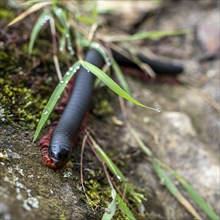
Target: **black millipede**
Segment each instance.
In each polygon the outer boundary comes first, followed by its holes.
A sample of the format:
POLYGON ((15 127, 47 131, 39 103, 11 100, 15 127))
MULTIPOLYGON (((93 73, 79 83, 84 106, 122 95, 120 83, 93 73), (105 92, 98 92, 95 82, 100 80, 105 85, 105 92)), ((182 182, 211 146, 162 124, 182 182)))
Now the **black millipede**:
MULTIPOLYGON (((68 162, 72 153, 72 141, 73 137, 77 132, 83 119, 85 114, 87 111, 91 98, 93 88, 93 84, 95 77, 92 73, 88 72, 85 68, 81 67, 77 73, 76 80, 74 84, 74 88, 69 101, 53 133, 51 138, 49 147, 48 152, 50 158, 57 168, 60 168, 68 162)), ((84 60, 100 68, 102 68, 104 61, 102 57, 98 51, 92 49, 88 51, 88 52, 84 60)))
MULTIPOLYGON (((74 84, 74 88, 68 103, 57 125, 54 130, 50 139, 50 143, 48 149, 48 154, 44 156, 44 164, 51 168, 56 169, 62 168, 69 160, 71 156, 72 152, 72 142, 73 138, 76 134, 83 120, 84 116, 87 111, 91 98, 95 77, 92 73, 88 72, 85 68, 81 67, 76 75, 76 79, 74 84)), ((152 60, 142 55, 138 55, 139 59, 143 62, 147 63, 156 73, 161 74, 168 73, 173 74, 177 74, 183 71, 183 69, 181 65, 168 64, 160 61, 152 60)), ((94 49, 90 49, 87 53, 84 60, 100 68, 104 65, 104 60, 102 56, 98 51, 94 49)), ((113 56, 118 63, 133 65, 131 61, 114 51, 112 51, 113 56)))
MULTIPOLYGON (((166 62, 154 59, 149 58, 144 55, 140 54, 137 54, 137 58, 142 62, 148 64, 156 74, 163 75, 176 75, 184 71, 182 65, 171 63, 166 62)), ((112 54, 114 58, 117 62, 122 64, 138 68, 140 67, 124 56, 120 54, 114 50, 112 50, 112 54)))

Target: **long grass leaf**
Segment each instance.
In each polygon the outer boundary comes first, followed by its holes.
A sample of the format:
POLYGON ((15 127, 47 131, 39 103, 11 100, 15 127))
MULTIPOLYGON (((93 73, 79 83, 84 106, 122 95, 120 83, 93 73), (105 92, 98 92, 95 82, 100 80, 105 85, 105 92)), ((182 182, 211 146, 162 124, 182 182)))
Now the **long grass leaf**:
POLYGON ((186 198, 182 195, 178 189, 169 177, 161 168, 159 164, 155 161, 157 160, 152 160, 152 164, 154 169, 159 177, 165 185, 170 192, 185 208, 197 219, 201 219, 200 215, 199 215, 186 198))
POLYGON ((136 220, 136 219, 131 211, 123 200, 120 196, 120 195, 117 194, 116 197, 116 199, 118 203, 120 209, 124 216, 129 218, 129 220, 136 220))
POLYGON ((79 21, 83 23, 91 25, 91 24, 95 23, 95 20, 85 16, 80 15, 76 15, 75 18, 79 21))
POLYGON ((102 55, 104 59, 106 64, 108 65, 106 66, 110 66, 111 64, 111 60, 110 62, 109 56, 106 51, 104 47, 98 43, 96 42, 91 42, 89 45, 89 47, 95 49, 102 55))
POLYGON ((104 162, 105 162, 110 171, 120 180, 124 181, 126 180, 124 176, 117 166, 116 166, 106 153, 102 150, 96 142, 90 137, 90 141, 91 140, 94 147, 97 153, 103 161, 104 162))
POLYGON ((54 6, 53 9, 54 14, 56 15, 60 22, 64 30, 63 36, 62 37, 60 41, 60 51, 63 51, 66 41, 67 41, 67 48, 71 55, 73 55, 75 54, 70 37, 70 33, 69 28, 67 25, 68 24, 67 17, 66 13, 62 8, 54 6), (65 35, 65 39, 64 37, 65 35))
POLYGON ((212 209, 206 202, 190 185, 191 184, 188 184, 185 180, 181 179, 178 178, 178 179, 182 185, 183 187, 188 193, 196 204, 209 216, 211 220, 218 220, 220 219, 217 215, 212 209))
POLYGON ((150 109, 158 111, 157 110, 157 109, 150 107, 147 106, 139 102, 133 98, 128 94, 117 84, 106 74, 101 70, 95 66, 90 63, 89 63, 85 61, 81 61, 84 68, 91 72, 95 75, 104 83, 117 94, 124 98, 125 99, 139 106, 150 109))
POLYGON ((29 46, 29 50, 28 50, 31 55, 33 48, 33 47, 36 40, 37 36, 41 29, 44 25, 50 18, 50 11, 48 10, 44 10, 46 11, 42 12, 35 24, 32 30, 30 40, 29 46))
POLYGON ((218 220, 220 219, 217 215, 207 203, 192 186, 175 171, 167 165, 162 162, 161 161, 157 159, 156 161, 163 167, 169 171, 180 183, 183 187, 188 193, 189 195, 196 204, 209 216, 211 220, 218 220))
POLYGON ((42 2, 35 4, 31 7, 22 13, 14 19, 7 25, 10 26, 18 22, 23 19, 27 16, 36 11, 48 5, 51 5, 51 2, 42 2))
POLYGON ((73 65, 68 70, 63 77, 63 78, 59 83, 55 89, 46 106, 43 112, 40 120, 38 124, 37 128, 35 132, 33 141, 35 141, 39 134, 41 130, 48 118, 50 114, 54 108, 61 95, 69 81, 74 75, 80 67, 81 64, 79 60, 78 62, 77 62, 73 65))
POLYGON ((98 15, 98 1, 96 0, 94 1, 94 5, 92 11, 92 16, 93 20, 97 20, 96 19, 98 15))
POLYGON ((29 7, 33 5, 34 4, 38 3, 45 2, 44 0, 30 0, 28 1, 27 1, 23 3, 20 3, 23 5, 29 7))
POLYGON ((211 220, 218 220, 220 219, 217 215, 207 203, 199 194, 196 190, 192 188, 192 186, 177 173, 174 171, 172 171, 173 176, 180 182, 183 187, 188 193, 194 202, 209 216, 211 220))
POLYGON ((90 41, 85 38, 81 37, 79 41, 79 44, 84 47, 87 47, 95 49, 100 53, 105 61, 105 62, 109 67, 111 64, 111 62, 107 53, 104 47, 98 43, 93 41, 93 42, 90 41))
POLYGON ((103 216, 102 215, 102 220, 111 220, 115 213, 116 209, 116 193, 114 189, 112 187, 111 195, 112 193, 112 200, 111 202, 107 208, 103 216))
POLYGON ((125 91, 126 92, 130 95, 131 94, 130 91, 128 84, 125 79, 123 73, 122 73, 120 68, 115 60, 112 61, 112 66, 114 70, 118 80, 120 84, 125 91))
POLYGON ((57 16, 61 23, 64 28, 67 29, 67 23, 66 14, 63 9, 55 6, 54 5, 53 10, 54 14, 57 16))
POLYGON ((156 39, 156 38, 172 36, 182 35, 186 34, 190 32, 190 30, 179 30, 175 31, 159 31, 145 32, 141 32, 131 35, 112 36, 109 36, 105 37, 105 40, 110 42, 125 41, 137 40, 146 39, 156 39))
POLYGON ((130 130, 133 136, 140 147, 144 152, 144 154, 145 152, 147 156, 151 157, 152 155, 152 153, 149 148, 145 145, 140 137, 136 131, 130 126, 130 130))
POLYGON ((66 37, 64 32, 61 37, 59 39, 59 51, 61 51, 61 53, 64 49, 66 42, 66 37))
POLYGON ((162 37, 173 36, 181 35, 185 34, 189 32, 188 30, 179 30, 177 31, 158 31, 146 32, 142 32, 132 35, 131 35, 127 38, 130 40, 136 40, 148 38, 153 39, 162 37))

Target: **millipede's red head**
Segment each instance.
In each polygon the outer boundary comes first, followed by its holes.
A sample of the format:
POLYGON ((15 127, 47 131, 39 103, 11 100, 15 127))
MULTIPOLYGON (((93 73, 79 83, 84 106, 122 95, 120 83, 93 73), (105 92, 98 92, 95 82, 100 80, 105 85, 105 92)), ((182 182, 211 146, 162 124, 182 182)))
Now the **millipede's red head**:
POLYGON ((55 145, 51 145, 48 152, 48 155, 52 164, 51 164, 48 166, 52 165, 53 168, 54 164, 56 168, 59 169, 60 169, 69 161, 72 154, 72 147, 67 147, 63 145, 58 145, 60 146, 55 145))

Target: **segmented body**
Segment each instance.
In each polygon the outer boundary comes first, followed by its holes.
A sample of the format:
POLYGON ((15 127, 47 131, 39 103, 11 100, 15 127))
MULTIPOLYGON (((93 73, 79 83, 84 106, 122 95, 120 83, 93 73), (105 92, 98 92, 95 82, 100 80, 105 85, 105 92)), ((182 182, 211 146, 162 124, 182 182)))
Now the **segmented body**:
MULTIPOLYGON (((72 141, 74 136, 77 132, 83 119, 85 114, 87 111, 91 98, 95 76, 91 73, 86 70, 85 68, 81 67, 77 73, 74 85, 74 88, 68 103, 58 123, 55 128, 51 130, 52 135, 49 142, 48 154, 45 154, 44 159, 44 163, 53 168, 60 168, 64 166, 68 161, 72 153, 72 141)), ((86 61, 100 68, 104 65, 104 61, 100 53, 93 49, 88 51, 85 58, 86 61)))
MULTIPOLYGON (((84 116, 87 111, 91 98, 95 76, 82 67, 78 70, 74 85, 74 90, 70 85, 67 89, 69 93, 72 89, 72 94, 66 107, 59 121, 54 122, 49 131, 47 135, 42 138, 40 142, 41 150, 44 156, 44 165, 45 165, 53 169, 58 169, 63 167, 67 163, 71 156, 74 142, 73 139, 77 132, 83 120, 84 116)), ((182 72, 183 68, 179 65, 169 64, 163 62, 152 60, 142 55, 138 55, 139 59, 144 62, 151 66, 154 71, 159 74, 167 74, 176 75, 182 72)), ((91 48, 88 52, 85 58, 86 61, 100 68, 103 66, 104 62, 102 55, 97 51, 91 48)), ((117 62, 129 65, 134 65, 130 60, 117 53, 113 50, 113 55, 117 62)), ((67 102, 68 96, 64 96, 60 102, 67 102)))

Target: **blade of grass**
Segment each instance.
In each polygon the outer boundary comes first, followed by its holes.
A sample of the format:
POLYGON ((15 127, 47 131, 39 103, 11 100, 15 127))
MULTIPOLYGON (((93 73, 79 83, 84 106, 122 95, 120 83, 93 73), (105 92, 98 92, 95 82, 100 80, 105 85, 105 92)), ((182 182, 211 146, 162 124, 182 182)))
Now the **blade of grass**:
POLYGON ((45 2, 44 0, 30 0, 28 1, 27 1, 23 3, 21 3, 22 5, 30 7, 31 6, 34 4, 38 3, 45 2))
POLYGON ((81 61, 82 64, 84 68, 91 72, 95 75, 111 89, 117 94, 127 100, 134 103, 135 104, 142 107, 150 109, 157 111, 157 109, 150 107, 147 106, 139 102, 133 98, 128 94, 117 84, 107 75, 101 70, 95 66, 90 63, 89 63, 85 61, 81 61))
POLYGON ((153 39, 163 37, 172 36, 183 35, 189 33, 189 30, 179 30, 175 31, 160 31, 146 32, 142 32, 132 35, 131 35, 127 38, 130 40, 136 40, 148 38, 153 39))
POLYGON ((95 23, 95 20, 85 16, 79 15, 75 15, 76 20, 77 20, 83 23, 91 25, 91 24, 95 23))
POLYGON ((60 21, 62 25, 64 28, 65 29, 67 29, 67 23, 66 14, 63 10, 62 8, 54 6, 53 9, 54 14, 55 14, 60 21))
POLYGON ((89 137, 96 151, 99 156, 106 164, 109 169, 119 180, 126 181, 125 177, 124 176, 119 169, 113 162, 109 157, 99 146, 91 136, 89 134, 89 137))
POLYGON ((35 4, 25 11, 18 16, 10 22, 7 26, 9 26, 13 25, 23 19, 27 16, 40 9, 48 5, 51 5, 51 2, 42 2, 35 4))
POLYGON ((104 37, 105 40, 110 42, 125 41, 137 40, 146 39, 156 39, 156 38, 172 36, 182 35, 186 34, 190 32, 190 30, 178 30, 176 31, 160 31, 144 32, 140 32, 136 34, 132 35, 118 36, 114 36, 104 37))
POLYGON ((118 80, 122 87, 125 91, 126 92, 130 95, 131 94, 130 91, 128 84, 125 79, 123 73, 122 73, 120 68, 115 60, 112 61, 112 66, 116 75, 118 80))
POLYGON ((95 0, 94 3, 94 5, 92 11, 92 16, 93 20, 97 20, 96 19, 98 15, 98 4, 97 0, 95 0))
POLYGON ((32 30, 30 40, 29 47, 28 52, 29 50, 29 54, 31 54, 33 49, 34 44, 38 34, 43 26, 44 26, 46 22, 50 19, 51 15, 49 10, 46 10, 42 12, 35 24, 32 30))
POLYGON ((110 66, 111 64, 111 60, 110 62, 109 57, 104 47, 102 46, 98 43, 93 41, 93 42, 90 41, 83 37, 81 37, 79 43, 81 46, 86 47, 92 48, 97 50, 102 56, 105 61, 106 64, 110 66))
POLYGON ((186 198, 182 195, 178 189, 169 177, 161 168, 159 164, 155 161, 157 160, 152 160, 152 164, 154 169, 159 177, 165 185, 170 192, 185 208, 197 219, 201 219, 200 215, 199 215, 186 198))
POLYGON ((130 124, 129 126, 130 130, 133 136, 138 144, 147 156, 152 157, 152 153, 148 147, 144 144, 142 140, 138 134, 131 126, 130 124))
POLYGON ((43 112, 34 135, 33 141, 35 141, 39 134, 41 130, 48 118, 50 114, 54 108, 61 95, 69 81, 74 75, 80 67, 80 61, 79 61, 72 65, 66 73, 63 78, 59 83, 55 89, 46 106, 43 112))
MULTIPOLYGON (((71 55, 74 55, 75 54, 70 37, 70 32, 68 26, 67 27, 68 22, 67 20, 67 16, 65 12, 62 8, 54 6, 53 9, 54 13, 60 21, 60 22, 64 29, 64 35, 66 39, 65 39, 67 42, 67 48, 71 55)), ((59 43, 62 43, 62 45, 60 45, 60 51, 62 51, 64 47, 65 44, 62 42, 65 42, 63 38, 62 38, 63 40, 59 43)))
POLYGON ((124 216, 129 218, 131 220, 136 220, 136 219, 131 211, 123 200, 120 196, 120 195, 117 194, 116 197, 116 199, 118 203, 120 209, 124 216))
POLYGON ((206 202, 186 181, 181 178, 177 178, 185 189, 189 194, 193 200, 211 219, 212 220, 218 220, 220 219, 217 215, 212 209, 206 202))
POLYGON ((111 186, 112 190, 111 191, 112 196, 112 200, 108 207, 107 208, 103 216, 102 215, 102 220, 111 220, 115 213, 116 209, 116 193, 113 187, 114 186, 111 186))
POLYGON ((216 220, 220 219, 217 215, 207 203, 191 185, 176 172, 168 166, 160 161, 158 159, 157 162, 171 173, 180 183, 183 187, 188 193, 194 202, 209 216, 211 220, 216 220))
POLYGON ((59 39, 59 50, 61 53, 64 49, 66 42, 66 35, 64 32, 61 37, 59 39))

